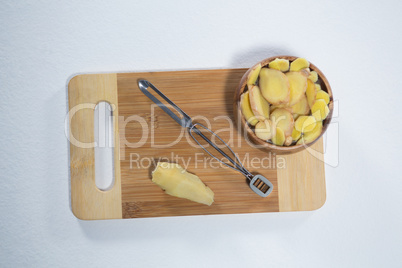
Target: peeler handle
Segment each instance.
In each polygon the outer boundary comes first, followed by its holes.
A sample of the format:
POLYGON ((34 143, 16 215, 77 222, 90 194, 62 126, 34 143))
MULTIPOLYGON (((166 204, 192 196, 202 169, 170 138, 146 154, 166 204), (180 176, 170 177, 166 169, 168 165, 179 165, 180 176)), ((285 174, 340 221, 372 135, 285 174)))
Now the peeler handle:
POLYGON ((212 157, 221 163, 237 171, 242 173, 244 175, 249 178, 250 173, 243 167, 240 161, 229 145, 224 141, 214 132, 200 123, 194 123, 189 129, 189 133, 190 135, 197 144, 207 153, 212 157), (233 166, 229 165, 226 163, 222 161, 215 156, 206 148, 194 137, 193 132, 200 136, 203 139, 210 145, 225 158, 231 162, 233 166), (209 132, 214 136, 220 140, 231 153, 234 157, 234 159, 232 158, 222 150, 213 142, 203 134, 202 133, 197 127, 198 126, 209 132))

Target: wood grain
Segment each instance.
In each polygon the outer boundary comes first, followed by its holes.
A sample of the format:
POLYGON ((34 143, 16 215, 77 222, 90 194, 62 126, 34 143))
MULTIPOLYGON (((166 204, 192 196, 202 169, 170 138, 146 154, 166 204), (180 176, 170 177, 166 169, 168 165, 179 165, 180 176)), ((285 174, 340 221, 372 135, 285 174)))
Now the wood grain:
POLYGON ((123 121, 135 114, 147 119, 147 124, 151 126, 151 120, 154 119, 155 144, 160 146, 174 142, 183 130, 177 123, 158 107, 154 111, 154 116, 152 116, 151 102, 138 88, 137 83, 138 79, 146 79, 151 82, 197 122, 205 124, 205 117, 211 124, 211 129, 215 131, 226 141, 230 141, 230 131, 221 131, 232 127, 235 136, 230 143, 231 147, 239 156, 242 161, 247 155, 257 161, 265 158, 266 165, 270 160, 272 164, 270 168, 251 167, 251 162, 244 164, 250 171, 264 175, 274 184, 274 191, 266 198, 262 198, 249 189, 248 183, 243 175, 228 168, 204 166, 200 159, 209 159, 201 148, 190 145, 188 135, 185 131, 182 139, 169 148, 152 148, 150 137, 140 148, 131 148, 121 143, 122 195, 123 218, 195 215, 279 211, 276 168, 274 164, 275 156, 249 146, 242 137, 233 123, 233 111, 232 102, 234 91, 245 70, 216 70, 173 72, 143 73, 117 74, 120 115, 120 129, 121 141, 137 142, 142 132, 141 127, 138 123, 124 125, 123 121), (188 161, 188 171, 195 174, 215 192, 215 203, 210 207, 167 195, 159 187, 152 183, 150 174, 154 166, 146 168, 130 166, 130 155, 140 154, 141 159, 157 158, 161 157, 173 162, 177 162, 183 166, 183 161, 188 161), (180 158, 175 160, 172 156, 172 152, 180 158), (224 116, 229 119, 220 118, 217 116, 224 116))
MULTIPOLYGON (((69 101, 70 149, 71 192, 71 204, 74 215, 78 218, 86 220, 103 219, 115 219, 122 218, 121 195, 120 164, 118 152, 114 154, 115 172, 115 183, 113 188, 108 191, 100 191, 95 184, 94 147, 82 148, 82 146, 71 141, 75 139, 80 142, 85 143, 94 143, 94 111, 95 105, 101 101, 106 101, 115 106, 114 115, 118 115, 117 94, 117 85, 116 74, 102 74, 100 75, 92 74, 90 75, 79 75, 72 78, 69 83, 69 101)), ((114 136, 116 148, 119 148, 119 140, 117 120, 114 120, 114 136)))
POLYGON ((281 212, 290 211, 306 211, 315 210, 323 206, 326 200, 325 172, 323 154, 323 141, 322 138, 306 149, 291 155, 281 155, 285 160, 286 168, 277 168, 279 196, 279 209, 281 212))
MULTIPOLYGON (((114 188, 106 192, 98 191, 94 184, 93 150, 71 147, 71 186, 73 212, 77 217, 87 219, 130 218, 239 213, 272 212, 316 209, 325 202, 325 187, 324 164, 321 160, 312 157, 305 151, 285 156, 280 156, 255 148, 247 143, 233 116, 233 96, 240 80, 247 69, 224 69, 218 70, 155 72, 94 75, 84 75, 73 78, 69 85, 69 96, 70 108, 79 103, 96 103, 102 100, 107 100, 116 106, 118 117, 115 135, 117 142, 115 156, 119 156, 119 175, 114 188), (149 80, 196 121, 204 124, 211 123, 210 127, 229 143, 247 168, 253 173, 259 173, 267 177, 274 185, 274 190, 268 198, 261 198, 249 189, 247 181, 243 175, 226 167, 221 167, 215 162, 210 166, 211 160, 201 148, 197 147, 186 132, 171 118, 139 91, 137 84, 138 79, 149 80), (201 178, 215 193, 215 202, 211 207, 167 195, 151 181, 151 173, 157 161, 167 161, 176 162, 201 178), (229 128, 234 129, 231 137, 229 128)), ((93 109, 86 112, 77 113, 71 120, 72 134, 84 142, 93 141, 93 109)), ((311 147, 322 151, 322 139, 311 147)))

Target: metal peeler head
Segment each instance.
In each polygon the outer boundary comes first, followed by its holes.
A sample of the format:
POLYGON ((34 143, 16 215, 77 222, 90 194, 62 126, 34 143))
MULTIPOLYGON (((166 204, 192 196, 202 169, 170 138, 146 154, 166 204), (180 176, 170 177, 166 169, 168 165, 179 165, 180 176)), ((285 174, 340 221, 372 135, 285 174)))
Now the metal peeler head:
POLYGON ((146 80, 140 80, 139 82, 138 80, 138 85, 141 90, 144 91, 142 90, 147 90, 148 86, 149 88, 150 83, 146 80))

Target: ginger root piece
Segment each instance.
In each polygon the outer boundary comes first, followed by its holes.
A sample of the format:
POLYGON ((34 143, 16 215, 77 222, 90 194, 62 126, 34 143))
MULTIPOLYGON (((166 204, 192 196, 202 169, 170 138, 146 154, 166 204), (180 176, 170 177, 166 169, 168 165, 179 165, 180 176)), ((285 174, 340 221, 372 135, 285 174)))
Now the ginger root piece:
POLYGON ((316 84, 314 84, 316 88, 316 92, 320 92, 318 91, 322 90, 320 85, 315 83, 316 84))
POLYGON ((330 99, 329 94, 326 92, 322 90, 321 90, 319 91, 318 91, 316 95, 316 99, 323 99, 326 103, 328 106, 330 99))
POLYGON ((275 109, 280 108, 284 108, 282 106, 272 105, 270 107, 270 113, 272 113, 275 109))
POLYGON ((269 64, 269 68, 275 69, 280 71, 285 72, 289 70, 289 60, 276 58, 275 60, 270 62, 269 64))
POLYGON ((270 109, 269 104, 262 95, 259 87, 255 85, 251 87, 249 91, 249 96, 251 109, 255 116, 259 121, 264 121, 265 119, 269 119, 269 115, 270 109))
POLYGON ((280 104, 282 105, 272 105, 270 106, 270 110, 271 112, 276 109, 279 108, 284 108, 290 110, 289 107, 288 107, 284 104, 280 104))
POLYGON ((168 194, 177 197, 188 199, 192 201, 196 202, 210 206, 214 201, 214 195, 213 191, 202 182, 199 177, 193 174, 189 173, 185 170, 179 165, 174 163, 158 162, 157 166, 152 173, 152 181, 163 189, 168 194))
POLYGON ((308 115, 310 111, 310 108, 308 103, 307 98, 305 94, 303 94, 303 95, 299 102, 294 105, 290 107, 291 111, 293 114, 304 115, 308 115))
POLYGON ((309 68, 310 64, 305 58, 297 58, 297 59, 293 61, 290 65, 290 71, 299 71, 306 68, 309 68))
POLYGON ((316 95, 317 93, 315 85, 312 81, 308 79, 307 82, 307 87, 306 91, 307 101, 310 108, 312 107, 316 99, 316 95))
POLYGON ((299 71, 299 72, 305 76, 307 79, 309 77, 310 73, 310 69, 309 68, 305 68, 299 71))
POLYGON ((255 85, 255 84, 257 80, 262 66, 261 67, 261 63, 259 63, 252 69, 248 75, 247 82, 248 85, 255 85))
POLYGON ((290 146, 291 145, 293 141, 291 136, 287 136, 285 139, 284 145, 286 146, 290 146))
POLYGON ((294 126, 296 130, 301 132, 304 133, 312 131, 315 128, 316 124, 316 120, 314 116, 300 116, 296 121, 294 126))
POLYGON ((288 79, 286 75, 280 71, 273 69, 266 68, 262 68, 260 72, 260 76, 259 85, 261 89, 261 92, 264 98, 270 103, 274 105, 286 104, 289 101, 290 87, 288 79))
POLYGON ((292 132, 294 125, 294 120, 293 116, 287 109, 281 108, 277 108, 271 113, 270 118, 270 119, 275 126, 283 131, 285 136, 290 136, 292 132))
POLYGON ((294 128, 292 132, 292 135, 291 136, 294 141, 298 141, 299 140, 301 136, 301 132, 297 130, 294 128))
POLYGON ((275 145, 282 146, 283 146, 284 143, 286 138, 284 133, 282 129, 278 127, 277 126, 276 131, 275 135, 272 137, 272 141, 275 145))
POLYGON ((289 81, 290 89, 289 101, 288 106, 292 106, 299 102, 302 97, 305 93, 307 88, 307 77, 301 72, 287 72, 286 75, 289 81))
POLYGON ((312 115, 316 119, 317 123, 318 121, 322 121, 327 117, 329 113, 329 109, 324 99, 317 99, 311 109, 312 115))
POLYGON ((297 114, 293 114, 294 121, 298 120, 296 119, 301 115, 297 114))
POLYGON ((241 95, 240 104, 241 109, 242 113, 246 120, 250 125, 254 126, 258 123, 258 119, 255 116, 251 108, 250 104, 249 95, 249 90, 241 95))
POLYGON ((312 142, 318 138, 322 131, 323 126, 322 123, 323 122, 317 122, 317 123, 314 129, 311 131, 307 133, 305 133, 297 143, 298 145, 301 144, 307 144, 312 142))
POLYGON ((262 122, 259 122, 255 127, 255 133, 257 137, 265 141, 266 141, 272 138, 272 137, 275 133, 275 129, 276 130, 273 126, 272 122, 270 120, 266 120, 262 122))
POLYGON ((318 76, 317 72, 313 71, 311 71, 309 76, 308 79, 309 79, 313 82, 315 82, 313 83, 317 82, 318 78, 318 76))

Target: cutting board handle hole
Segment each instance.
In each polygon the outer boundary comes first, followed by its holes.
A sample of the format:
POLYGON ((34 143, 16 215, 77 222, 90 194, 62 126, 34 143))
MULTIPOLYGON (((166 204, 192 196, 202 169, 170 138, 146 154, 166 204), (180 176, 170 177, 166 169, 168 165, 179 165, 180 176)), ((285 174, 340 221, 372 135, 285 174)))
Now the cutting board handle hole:
POLYGON ((111 104, 105 101, 101 101, 96 106, 94 112, 94 136, 95 146, 94 150, 95 156, 95 183, 97 188, 102 191, 107 191, 113 188, 115 179, 114 172, 114 133, 113 110, 111 104))

